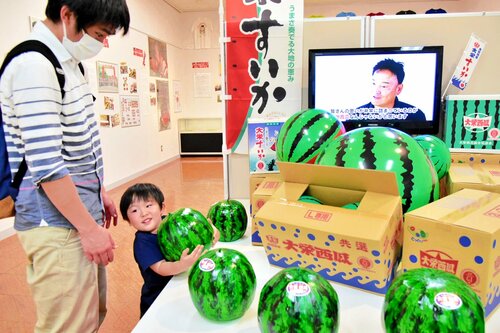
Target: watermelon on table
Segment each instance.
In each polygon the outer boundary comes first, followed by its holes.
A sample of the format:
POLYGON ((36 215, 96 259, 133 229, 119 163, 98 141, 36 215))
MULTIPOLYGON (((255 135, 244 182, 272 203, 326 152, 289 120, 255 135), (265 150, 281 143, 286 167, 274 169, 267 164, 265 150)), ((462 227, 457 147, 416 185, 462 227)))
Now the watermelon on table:
POLYGON ((423 333, 445 332, 450 333, 480 333, 485 331, 485 325, 484 310, 479 296, 463 281, 451 273, 429 268, 420 268, 407 271, 395 278, 386 294, 383 309, 383 319, 385 327, 387 333, 412 333, 416 332, 423 333))
POLYGON ((244 205, 240 201, 232 199, 227 200, 222 200, 212 205, 208 212, 207 217, 220 232, 220 241, 225 242, 231 242, 240 239, 244 234, 247 228, 248 218, 244 205))
POLYGON ((276 144, 276 151, 278 161, 302 163, 311 162, 316 158, 317 154, 323 150, 330 141, 345 132, 343 124, 329 111, 318 109, 307 109, 294 114, 284 123, 279 132, 276 144))
POLYGON ((200 314, 206 318, 215 321, 229 321, 242 317, 250 306, 254 298, 256 287, 256 278, 254 270, 248 259, 243 254, 236 250, 224 248, 213 249, 208 251, 200 257, 190 270, 188 281, 190 294, 194 305, 200 314))
POLYGON ((213 240, 213 227, 204 216, 201 212, 190 208, 181 208, 174 212, 167 215, 163 220, 158 229, 158 242, 161 250, 167 261, 178 261, 186 248, 190 249, 189 254, 198 245, 203 245, 206 251, 211 247, 213 240))
POLYGON ((258 309, 258 319, 260 331, 264 333, 312 332, 317 333, 337 332, 339 324, 339 303, 337 293, 331 284, 316 272, 305 268, 297 267, 290 267, 282 270, 272 277, 263 287, 260 294, 258 309))

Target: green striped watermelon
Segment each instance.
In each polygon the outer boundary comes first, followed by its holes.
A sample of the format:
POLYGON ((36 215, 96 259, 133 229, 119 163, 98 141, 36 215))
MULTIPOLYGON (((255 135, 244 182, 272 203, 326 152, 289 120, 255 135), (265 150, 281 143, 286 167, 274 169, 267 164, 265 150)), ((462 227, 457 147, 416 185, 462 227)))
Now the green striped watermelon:
POLYGON ((261 291, 258 308, 258 319, 260 331, 264 333, 283 333, 294 332, 329 333, 338 331, 339 319, 339 303, 337 293, 329 282, 317 273, 311 270, 299 267, 285 268, 272 277, 264 286, 261 291))
POLYGON ((360 202, 351 202, 353 203, 349 203, 342 206, 342 208, 350 209, 352 210, 356 210, 359 206, 360 202))
POLYGON ((278 161, 305 163, 314 160, 318 153, 323 150, 330 141, 341 134, 346 132, 343 125, 331 112, 318 109, 306 109, 293 115, 284 123, 279 132, 276 145, 276 152, 278 161))
POLYGON ((236 200, 231 199, 220 201, 212 205, 209 210, 207 217, 220 232, 220 241, 225 242, 231 242, 240 239, 244 234, 247 228, 248 218, 244 205, 236 200))
POLYGON ((440 270, 425 268, 418 268, 406 272, 394 279, 385 296, 383 311, 383 317, 386 333, 438 333, 442 332, 453 333, 481 333, 485 331, 485 322, 483 306, 479 297, 466 283, 454 275, 440 270))
POLYGON ((196 210, 188 208, 182 208, 167 215, 163 220, 158 229, 158 240, 161 250, 167 261, 178 261, 184 249, 189 248, 190 252, 198 245, 204 245, 205 249, 210 249, 213 239, 213 228, 203 214, 196 210))
POLYGON ((298 201, 303 202, 311 203, 315 204, 319 204, 322 205, 323 203, 322 201, 317 198, 313 196, 307 195, 303 195, 299 197, 298 201))
POLYGON ((448 172, 451 165, 451 154, 449 149, 443 141, 437 137, 432 135, 419 135, 414 137, 417 142, 422 147, 433 164, 437 173, 438 178, 440 179, 445 176, 448 172))
POLYGON ((229 321, 242 317, 250 306, 255 295, 256 285, 256 278, 254 270, 248 259, 243 254, 236 250, 224 248, 219 248, 210 250, 201 256, 193 266, 190 271, 188 281, 191 298, 195 307, 202 316, 213 321, 229 321))
POLYGON ((353 130, 342 135, 330 143, 317 157, 316 163, 322 165, 329 165, 365 169, 371 169, 387 171, 391 171, 395 173, 399 191, 402 201, 404 213, 427 204, 439 198, 439 184, 436 172, 431 162, 422 148, 411 136, 399 130, 383 127, 367 127, 353 130))

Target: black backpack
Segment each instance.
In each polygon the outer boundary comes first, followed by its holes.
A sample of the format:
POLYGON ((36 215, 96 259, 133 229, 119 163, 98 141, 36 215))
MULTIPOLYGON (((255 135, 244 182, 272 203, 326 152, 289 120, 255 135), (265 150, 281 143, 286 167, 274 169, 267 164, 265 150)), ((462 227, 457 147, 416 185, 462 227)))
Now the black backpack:
MULTIPOLYGON (((12 181, 12 177, 8 159, 5 137, 3 126, 2 114, 0 111, 0 119, 1 123, 0 130, 0 218, 8 217, 14 215, 14 202, 17 196, 21 182, 27 172, 27 167, 25 159, 23 159, 17 173, 12 181)), ((62 97, 64 100, 65 92, 63 88, 65 84, 65 78, 63 70, 59 62, 54 54, 47 45, 37 40, 27 40, 14 47, 7 55, 0 69, 0 77, 2 76, 5 69, 12 59, 23 53, 30 52, 38 52, 45 56, 52 64, 56 73, 61 90, 62 97)), ((80 62, 79 67, 84 74, 83 68, 80 62)))

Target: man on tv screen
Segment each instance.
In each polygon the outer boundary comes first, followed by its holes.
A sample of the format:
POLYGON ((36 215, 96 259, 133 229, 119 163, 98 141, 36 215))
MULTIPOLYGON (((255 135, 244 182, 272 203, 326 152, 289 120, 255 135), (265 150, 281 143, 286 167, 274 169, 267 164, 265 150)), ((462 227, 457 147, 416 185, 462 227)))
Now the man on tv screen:
POLYGON ((403 82, 405 75, 403 62, 397 62, 390 58, 386 58, 378 62, 374 67, 372 73, 372 83, 373 87, 372 96, 372 100, 368 103, 357 108, 357 111, 364 114, 374 120, 399 120, 422 121, 426 121, 426 117, 422 110, 414 106, 399 100, 397 96, 403 91, 403 82))

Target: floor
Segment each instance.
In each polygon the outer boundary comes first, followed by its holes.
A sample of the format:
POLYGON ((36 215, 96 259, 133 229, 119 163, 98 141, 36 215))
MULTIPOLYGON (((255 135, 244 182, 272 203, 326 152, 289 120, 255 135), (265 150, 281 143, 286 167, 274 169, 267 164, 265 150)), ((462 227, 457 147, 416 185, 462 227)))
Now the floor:
MULTIPOLYGON (((175 160, 132 181, 109 191, 118 207, 121 195, 129 185, 138 182, 150 182, 159 186, 165 194, 167 211, 172 211, 184 207, 194 208, 206 215, 211 204, 222 199, 224 195, 223 176, 223 165, 221 157, 184 157, 175 160)), ((134 231, 120 216, 119 225, 110 229, 115 242, 118 246, 115 252, 115 261, 108 266, 108 313, 99 333, 115 333, 130 332, 134 327, 139 319, 139 299, 142 280, 136 264, 133 258, 132 247, 134 231)), ((15 235, 0 241, 0 333, 16 333, 33 332, 35 320, 35 310, 26 281, 25 270, 26 260, 22 249, 15 235)))

